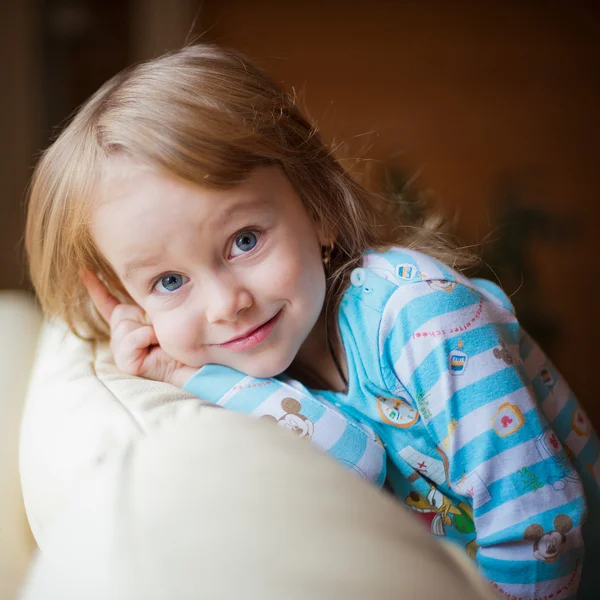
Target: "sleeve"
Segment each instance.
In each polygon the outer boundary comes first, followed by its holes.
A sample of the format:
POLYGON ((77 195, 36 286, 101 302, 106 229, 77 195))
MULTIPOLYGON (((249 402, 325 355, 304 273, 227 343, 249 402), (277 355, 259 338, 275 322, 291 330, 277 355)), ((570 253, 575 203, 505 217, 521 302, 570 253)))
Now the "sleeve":
POLYGON ((258 379, 224 366, 210 364, 199 369, 184 385, 185 390, 207 401, 228 409, 273 422, 300 438, 307 439, 327 453, 345 467, 378 486, 382 486, 386 476, 385 450, 373 429, 344 412, 325 398, 315 394, 295 380, 285 377, 258 379))
POLYGON ((503 595, 514 599, 575 598, 581 570, 583 553, 582 525, 586 512, 583 486, 555 432, 550 428, 535 393, 532 378, 521 355, 521 343, 524 337, 508 299, 493 283, 479 289, 468 283, 445 281, 423 281, 395 291, 385 306, 380 334, 381 375, 391 394, 408 396, 419 411, 423 426, 436 449, 447 458, 446 488, 472 506, 478 548, 476 558, 483 573, 503 595))

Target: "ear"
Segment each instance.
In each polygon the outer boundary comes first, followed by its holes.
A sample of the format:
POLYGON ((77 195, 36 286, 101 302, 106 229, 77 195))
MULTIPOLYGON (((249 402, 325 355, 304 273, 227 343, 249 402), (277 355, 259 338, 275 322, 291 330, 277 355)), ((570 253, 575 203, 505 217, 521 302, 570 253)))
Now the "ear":
POLYGON ((544 535, 544 531, 540 524, 533 524, 528 526, 525 531, 523 535, 523 539, 534 542, 538 542, 542 537, 544 535))
POLYGON ((281 402, 281 406, 283 410, 287 413, 294 414, 298 414, 301 409, 301 403, 296 400, 292 398, 284 398, 281 402))
POLYGON ((334 244, 337 238, 337 233, 330 225, 326 224, 321 221, 314 221, 314 226, 316 231, 319 244, 322 247, 329 247, 334 244))
POLYGON ((554 528, 560 533, 564 535, 565 534, 572 529, 572 522, 571 518, 567 515, 563 514, 556 515, 554 522, 554 528))
POLYGON ((274 416, 266 414, 260 417, 260 420, 268 421, 270 422, 277 423, 277 419, 274 416))

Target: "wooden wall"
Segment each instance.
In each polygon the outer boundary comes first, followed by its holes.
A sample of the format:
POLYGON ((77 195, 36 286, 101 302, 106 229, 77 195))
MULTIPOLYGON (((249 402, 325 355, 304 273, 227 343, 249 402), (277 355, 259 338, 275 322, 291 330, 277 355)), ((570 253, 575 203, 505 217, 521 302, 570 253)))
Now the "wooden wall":
POLYGON ((598 304, 595 283, 600 273, 598 163, 600 159, 600 13, 593 3, 536 2, 352 2, 306 0, 294 3, 265 0, 205 0, 197 30, 208 40, 238 48, 257 60, 279 81, 302 92, 312 117, 319 121, 324 138, 350 142, 351 155, 362 155, 419 175, 418 186, 432 189, 440 206, 460 210, 460 234, 469 243, 484 242, 483 252, 508 288, 526 324, 540 339, 600 426, 600 413, 594 374, 598 304))
POLYGON ((467 243, 484 243, 482 252, 508 288, 527 326, 538 336, 600 426, 600 409, 595 392, 596 287, 600 266, 596 227, 599 221, 598 169, 600 130, 600 20, 596 2, 485 2, 309 0, 290 2, 270 0, 81 0, 67 3, 56 0, 4 0, 0 17, 4 57, 10 57, 0 101, 3 134, 0 144, 3 189, 0 198, 0 285, 5 288, 27 286, 23 265, 18 259, 23 217, 22 198, 36 152, 47 143, 51 127, 64 118, 105 79, 127 64, 184 42, 197 4, 196 32, 203 39, 237 47, 259 61, 276 79, 302 93, 311 116, 319 122, 323 137, 348 143, 350 156, 360 155, 410 174, 418 172, 417 186, 432 190, 440 207, 460 210, 460 233, 467 243), (80 7, 57 19, 48 14, 48 7, 80 7))

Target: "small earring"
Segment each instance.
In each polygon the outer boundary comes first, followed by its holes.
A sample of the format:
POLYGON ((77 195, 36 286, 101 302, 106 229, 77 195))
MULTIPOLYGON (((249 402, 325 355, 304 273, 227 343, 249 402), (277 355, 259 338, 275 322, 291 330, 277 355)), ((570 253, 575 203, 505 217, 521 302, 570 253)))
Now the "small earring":
POLYGON ((333 242, 332 242, 327 246, 323 246, 322 249, 322 261, 324 265, 324 266, 328 266, 331 260, 331 258, 334 248, 335 247, 333 242))

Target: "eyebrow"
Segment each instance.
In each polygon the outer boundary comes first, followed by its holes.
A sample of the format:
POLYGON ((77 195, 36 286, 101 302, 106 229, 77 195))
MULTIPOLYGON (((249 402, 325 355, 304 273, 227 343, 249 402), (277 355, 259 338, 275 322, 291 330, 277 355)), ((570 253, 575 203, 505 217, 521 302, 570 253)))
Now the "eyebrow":
POLYGON ((221 223, 229 220, 236 214, 241 214, 263 210, 270 207, 272 205, 267 201, 263 199, 255 199, 257 200, 240 201, 236 202, 223 210, 216 220, 217 223, 221 223))
POLYGON ((129 281, 132 276, 134 271, 142 268, 149 267, 157 266, 159 263, 159 257, 151 257, 145 259, 137 260, 133 260, 126 263, 123 270, 122 279, 125 281, 129 281))
MULTIPOLYGON (((266 209, 270 207, 270 203, 262 199, 247 201, 240 201, 233 204, 223 210, 216 220, 216 224, 220 225, 225 222, 230 220, 235 214, 242 214, 266 209)), ((123 267, 122 281, 128 281, 132 278, 133 272, 142 268, 154 267, 158 265, 160 261, 160 257, 150 257, 144 259, 128 261, 123 267)))

